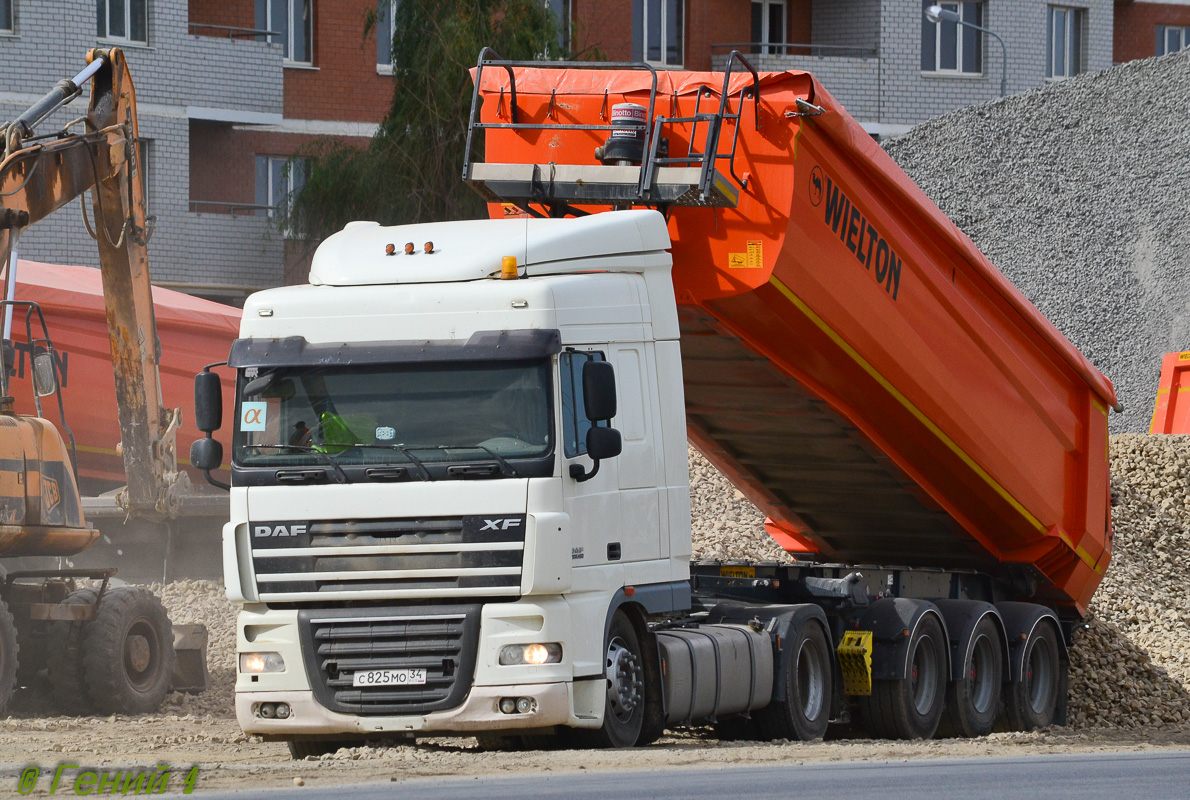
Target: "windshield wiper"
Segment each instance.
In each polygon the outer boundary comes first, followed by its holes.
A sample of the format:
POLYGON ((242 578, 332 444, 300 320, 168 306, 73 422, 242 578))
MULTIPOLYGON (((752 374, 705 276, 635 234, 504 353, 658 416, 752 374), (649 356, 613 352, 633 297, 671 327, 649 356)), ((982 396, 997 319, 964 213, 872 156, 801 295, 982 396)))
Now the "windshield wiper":
POLYGON ((426 448, 409 448, 401 444, 372 444, 359 443, 348 446, 350 448, 373 449, 378 449, 393 450, 401 453, 407 457, 409 461, 417 466, 423 481, 431 481, 432 477, 423 462, 411 453, 409 449, 428 449, 426 448))
MULTIPOLYGON (((515 478, 520 477, 514 467, 504 458, 486 446, 480 445, 464 446, 444 445, 440 445, 433 449, 437 449, 445 451, 450 450, 471 449, 480 450, 486 453, 496 460, 500 466, 502 474, 515 478)), ((432 449, 428 448, 417 448, 419 449, 432 449)))
POLYGON ((312 446, 306 445, 276 444, 253 444, 244 446, 260 449, 282 449, 314 454, 318 456, 334 469, 338 476, 336 482, 341 484, 350 482, 346 473, 338 463, 328 454, 312 446))

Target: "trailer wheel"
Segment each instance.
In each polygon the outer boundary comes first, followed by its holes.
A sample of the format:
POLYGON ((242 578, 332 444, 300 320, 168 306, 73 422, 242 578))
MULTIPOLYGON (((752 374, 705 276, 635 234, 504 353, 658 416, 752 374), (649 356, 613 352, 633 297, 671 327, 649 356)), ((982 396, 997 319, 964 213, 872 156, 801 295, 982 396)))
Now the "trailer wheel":
POLYGON ((948 736, 977 737, 991 733, 1000 707, 1001 686, 1003 681, 1003 652, 999 630, 990 617, 984 616, 976 625, 971 635, 971 643, 963 669, 963 679, 949 683, 947 693, 947 711, 942 727, 948 736))
POLYGON ((781 739, 807 741, 822 738, 828 726, 831 708, 833 665, 825 633, 819 624, 808 620, 788 644, 791 654, 778 680, 783 681, 785 699, 753 712, 759 731, 766 740, 781 739))
POLYGON ((608 633, 605 655, 605 670, 607 689, 603 725, 597 730, 575 730, 573 734, 578 742, 589 747, 622 748, 635 746, 642 732, 645 714, 645 683, 644 660, 636 630, 622 610, 617 610, 613 615, 608 633))
POLYGON ((907 677, 897 680, 874 680, 871 695, 862 699, 861 708, 870 734, 882 738, 913 739, 930 739, 936 731, 943 711, 946 682, 946 642, 941 624, 932 613, 922 618, 911 638, 907 652, 907 677))
MULTIPOLYGON (((81 621, 56 621, 51 624, 49 635, 49 655, 47 661, 47 673, 52 693, 52 703, 60 713, 74 715, 86 715, 93 710, 84 676, 82 640, 84 627, 89 623, 81 621)), ((85 588, 74 591, 61 602, 67 605, 94 605, 97 595, 97 589, 85 588)))
POLYGON ((107 592, 100 602, 95 619, 85 626, 83 636, 83 665, 89 694, 96 708, 103 713, 144 714, 159 708, 170 688, 175 655, 173 648, 172 625, 159 599, 147 590, 130 587, 118 587, 107 592))
POLYGON ((1028 731, 1049 726, 1053 722, 1057 706, 1061 667, 1056 628, 1049 622, 1044 620, 1035 626, 1024 644, 1021 680, 1009 683, 1006 710, 1011 730, 1028 731))
POLYGON ((16 627, 12 616, 8 609, 7 604, 0 600, 0 714, 4 713, 12 696, 16 683, 16 677, 18 665, 18 647, 16 627))

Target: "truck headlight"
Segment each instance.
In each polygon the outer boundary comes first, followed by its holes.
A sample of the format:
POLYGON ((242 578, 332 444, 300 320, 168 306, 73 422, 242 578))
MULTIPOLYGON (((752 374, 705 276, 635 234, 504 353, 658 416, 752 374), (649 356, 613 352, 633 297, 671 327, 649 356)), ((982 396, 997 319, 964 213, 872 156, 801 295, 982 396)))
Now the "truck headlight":
POLYGON ((507 645, 500 650, 499 661, 500 665, 539 665, 560 662, 562 657, 562 646, 558 643, 535 643, 523 645, 507 645))
POLYGON ((239 669, 241 673, 253 674, 268 673, 277 673, 285 671, 285 663, 280 653, 268 652, 266 653, 240 653, 239 658, 239 669))

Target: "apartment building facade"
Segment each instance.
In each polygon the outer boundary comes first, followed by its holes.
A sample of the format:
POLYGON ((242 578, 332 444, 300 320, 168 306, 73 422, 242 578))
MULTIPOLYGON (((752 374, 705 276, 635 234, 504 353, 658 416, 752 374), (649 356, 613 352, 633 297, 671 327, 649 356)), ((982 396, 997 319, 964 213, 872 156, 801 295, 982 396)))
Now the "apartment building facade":
MULTIPOLYGON (((393 86, 385 45, 390 37, 387 16, 369 34, 365 35, 365 17, 378 8, 375 0, 33 0, 0 0, 0 120, 11 120, 60 80, 78 73, 89 48, 119 46, 126 52, 136 87, 149 213, 157 217, 149 252, 154 282, 236 305, 256 289, 304 279, 305 248, 278 228, 271 209, 300 177, 300 170, 285 170, 287 159, 317 136, 330 136, 365 146, 390 104, 393 86)), ((30 230, 20 240, 21 257, 60 263, 97 265, 96 249, 75 208, 67 208, 30 230)), ((50 133, 85 112, 84 97, 43 123, 38 133, 50 133)))
POLYGON ((1120 62, 1169 54, 1190 46, 1190 0, 1158 0, 1154 2, 1141 2, 1137 0, 1121 0, 1115 3, 1114 49, 1116 62, 1120 62))
POLYGON ((962 20, 993 31, 1003 37, 1005 49, 995 39, 958 22, 930 22, 923 12, 940 0, 571 0, 575 50, 596 49, 615 60, 646 60, 661 66, 701 70, 720 66, 732 48, 744 51, 761 70, 793 69, 811 71, 871 134, 895 134, 938 114, 998 97, 1003 72, 1009 94, 1112 64, 1113 3, 1109 0, 991 0, 940 2, 942 8, 959 14, 962 20))

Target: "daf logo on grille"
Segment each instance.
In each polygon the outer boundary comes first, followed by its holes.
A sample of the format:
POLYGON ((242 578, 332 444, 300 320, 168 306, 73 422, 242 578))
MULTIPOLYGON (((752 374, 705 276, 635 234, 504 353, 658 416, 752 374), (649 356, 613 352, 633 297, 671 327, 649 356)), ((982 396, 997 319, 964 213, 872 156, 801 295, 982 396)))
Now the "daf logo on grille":
POLYGON ((521 520, 517 518, 499 518, 497 519, 483 519, 484 524, 480 531, 487 531, 506 530, 521 525, 521 520))
POLYGON ((266 525, 260 525, 254 526, 253 531, 254 537, 293 537, 305 534, 308 528, 308 524, 297 524, 272 526, 266 525))

